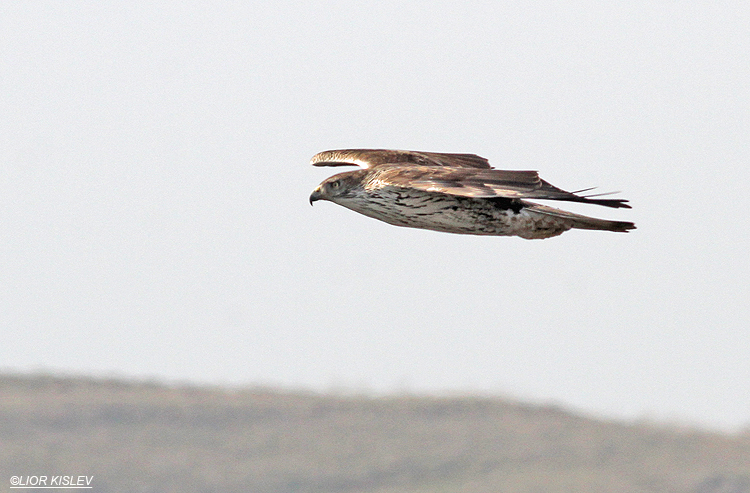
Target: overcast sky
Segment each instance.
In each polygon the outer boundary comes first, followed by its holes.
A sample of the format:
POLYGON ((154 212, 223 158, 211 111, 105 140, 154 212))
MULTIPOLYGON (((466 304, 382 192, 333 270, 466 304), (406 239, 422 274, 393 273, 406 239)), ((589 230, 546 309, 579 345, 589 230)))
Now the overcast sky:
POLYGON ((483 393, 561 405, 598 416, 669 420, 729 430, 750 426, 750 170, 750 7, 744 2, 578 2, 378 2, 2 2, 0 16, 0 366, 5 371, 41 371, 198 383, 374 392, 483 393), (501 169, 536 169, 552 184, 572 190, 595 186, 631 200, 632 211, 583 206, 569 210, 638 224, 630 234, 576 230, 548 240, 463 236, 393 227, 327 202, 308 205, 309 192, 333 170, 309 167, 310 156, 323 150, 350 146, 478 153, 501 169))

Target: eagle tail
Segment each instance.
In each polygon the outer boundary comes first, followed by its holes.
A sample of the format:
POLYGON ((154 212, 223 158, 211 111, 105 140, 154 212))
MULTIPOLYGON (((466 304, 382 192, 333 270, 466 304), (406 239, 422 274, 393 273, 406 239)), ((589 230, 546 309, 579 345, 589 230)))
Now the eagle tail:
POLYGON ((582 216, 578 216, 574 218, 573 228, 576 229, 601 230, 617 232, 628 232, 629 230, 636 229, 634 223, 621 221, 607 220, 582 216))
POLYGON ((535 212, 572 221, 572 229, 600 230, 618 232, 626 232, 636 228, 635 224, 631 222, 618 221, 601 219, 585 216, 538 204, 534 204, 532 208, 535 212))

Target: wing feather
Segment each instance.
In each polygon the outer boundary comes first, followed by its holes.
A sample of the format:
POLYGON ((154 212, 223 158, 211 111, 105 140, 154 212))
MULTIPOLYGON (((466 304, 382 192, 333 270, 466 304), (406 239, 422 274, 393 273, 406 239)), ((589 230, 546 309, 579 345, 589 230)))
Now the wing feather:
POLYGON ((346 149, 325 151, 314 155, 310 163, 314 166, 350 166, 355 165, 366 169, 387 164, 404 163, 411 163, 419 165, 447 167, 485 169, 491 169, 488 160, 474 154, 446 153, 377 149, 346 149))
POLYGON ((486 159, 474 154, 441 153, 382 149, 344 149, 325 151, 314 155, 310 163, 314 166, 358 166, 364 169, 373 169, 369 182, 375 187, 386 185, 461 196, 482 198, 499 197, 518 199, 527 198, 557 200, 595 204, 616 208, 630 208, 625 199, 596 199, 576 194, 590 189, 573 193, 558 188, 539 178, 537 171, 521 171, 499 170, 492 168, 486 159))
POLYGON ((405 188, 411 188, 429 192, 437 192, 458 196, 482 198, 500 197, 519 199, 545 199, 587 203, 616 208, 630 208, 625 199, 593 199, 571 193, 554 186, 540 179, 536 171, 514 171, 490 169, 456 168, 414 165, 410 164, 397 164, 377 167, 372 173, 370 183, 377 187, 387 185, 405 188))

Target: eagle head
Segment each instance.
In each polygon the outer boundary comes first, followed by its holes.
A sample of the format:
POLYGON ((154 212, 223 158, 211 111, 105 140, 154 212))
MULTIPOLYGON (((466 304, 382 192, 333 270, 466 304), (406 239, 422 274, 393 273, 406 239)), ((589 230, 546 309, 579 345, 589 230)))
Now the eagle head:
POLYGON ((357 171, 345 172, 330 177, 322 182, 312 193, 309 198, 310 204, 319 200, 327 200, 335 203, 339 203, 348 199, 354 198, 363 191, 362 179, 368 170, 359 170, 357 171))

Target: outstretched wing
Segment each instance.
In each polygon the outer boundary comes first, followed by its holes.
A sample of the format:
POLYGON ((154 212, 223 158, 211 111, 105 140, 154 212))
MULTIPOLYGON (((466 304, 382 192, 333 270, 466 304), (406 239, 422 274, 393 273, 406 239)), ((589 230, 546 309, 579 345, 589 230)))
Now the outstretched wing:
POLYGON ((485 158, 472 154, 461 154, 379 149, 347 149, 325 151, 315 155, 310 162, 314 166, 358 166, 365 169, 374 169, 370 181, 377 186, 388 185, 468 197, 487 198, 491 197, 545 199, 595 204, 616 208, 630 208, 625 199, 593 199, 560 189, 539 178, 537 171, 510 171, 493 169, 485 158))
POLYGON ((416 165, 480 169, 491 169, 488 160, 474 154, 460 154, 378 149, 349 149, 347 150, 330 150, 316 154, 311 161, 312 166, 348 166, 355 165, 365 169, 383 165, 399 163, 416 165))
POLYGON ((537 171, 512 171, 492 169, 479 169, 468 167, 442 167, 407 164, 382 165, 373 170, 368 183, 373 187, 390 186, 416 189, 429 192, 438 192, 458 196, 482 198, 500 197, 522 199, 544 199, 587 203, 616 208, 630 208, 625 199, 593 199, 560 189, 539 178, 537 171))

